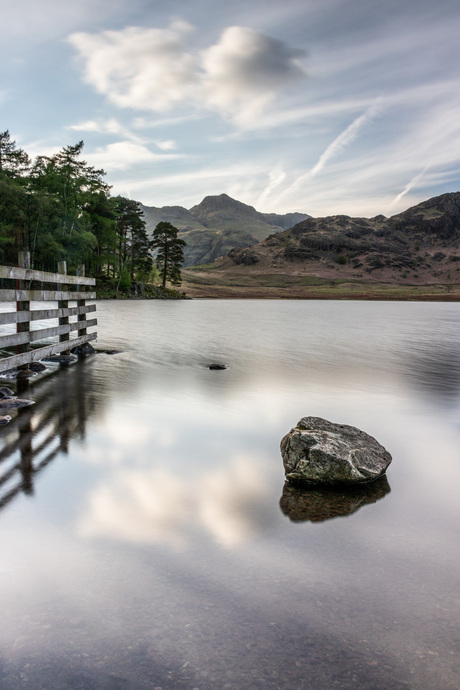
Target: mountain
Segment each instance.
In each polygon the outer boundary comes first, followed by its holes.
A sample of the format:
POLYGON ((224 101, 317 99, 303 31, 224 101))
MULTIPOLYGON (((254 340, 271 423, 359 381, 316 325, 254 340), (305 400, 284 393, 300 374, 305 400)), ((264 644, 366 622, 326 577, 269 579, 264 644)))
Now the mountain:
MULTIPOLYGON (((262 241, 247 248, 233 249, 224 257, 216 261, 205 277, 210 285, 213 280, 241 285, 259 284, 257 285, 312 284, 316 281, 354 281, 362 283, 376 282, 402 285, 406 284, 417 285, 440 284, 448 287, 460 282, 460 191, 432 198, 389 218, 382 215, 371 218, 355 218, 344 215, 305 219, 287 230, 273 234, 262 241)), ((198 281, 199 273, 193 271, 194 275, 198 281)))
POLYGON ((266 214, 258 212, 255 208, 238 201, 225 194, 215 196, 208 196, 199 204, 188 210, 179 206, 151 207, 140 205, 144 214, 148 234, 152 233, 156 225, 161 221, 171 222, 179 231, 179 236, 187 243, 184 253, 185 259, 184 266, 209 263, 227 254, 231 249, 248 247, 309 217, 308 214, 301 213, 275 214, 266 214))

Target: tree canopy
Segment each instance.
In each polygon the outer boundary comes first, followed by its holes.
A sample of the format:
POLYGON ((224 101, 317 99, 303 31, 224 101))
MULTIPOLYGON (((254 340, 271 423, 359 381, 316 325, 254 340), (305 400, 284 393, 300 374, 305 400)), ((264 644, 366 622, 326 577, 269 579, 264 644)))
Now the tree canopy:
POLYGON ((82 159, 83 141, 65 147, 52 156, 38 156, 33 162, 23 149, 19 148, 7 130, 0 133, 0 262, 16 265, 18 251, 30 251, 32 268, 55 271, 58 261, 66 259, 70 272, 83 263, 88 274, 119 281, 122 276, 128 285, 136 280, 147 280, 153 268, 152 250, 141 208, 137 202, 121 196, 111 197, 104 170, 95 169, 82 159))

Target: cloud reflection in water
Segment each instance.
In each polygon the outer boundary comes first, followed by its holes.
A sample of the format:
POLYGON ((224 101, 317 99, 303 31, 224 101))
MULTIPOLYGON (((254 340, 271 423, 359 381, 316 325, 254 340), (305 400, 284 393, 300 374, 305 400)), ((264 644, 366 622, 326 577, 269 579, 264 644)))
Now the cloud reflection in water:
POLYGON ((87 505, 78 521, 78 531, 83 536, 91 538, 103 537, 139 543, 166 543, 177 549, 187 548, 191 537, 190 529, 203 531, 209 535, 219 544, 227 548, 235 547, 266 529, 270 521, 270 484, 262 475, 262 462, 255 463, 239 456, 225 466, 205 472, 188 480, 167 469, 125 469, 115 473, 90 493, 87 505))

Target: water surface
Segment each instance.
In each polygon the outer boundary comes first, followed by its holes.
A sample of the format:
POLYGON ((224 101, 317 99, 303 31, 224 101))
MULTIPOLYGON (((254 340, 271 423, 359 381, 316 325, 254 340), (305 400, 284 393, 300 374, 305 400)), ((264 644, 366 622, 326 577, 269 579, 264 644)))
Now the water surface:
POLYGON ((98 302, 98 347, 122 350, 114 356, 101 353, 33 384, 27 394, 37 402, 0 430, 0 607, 0 688, 48 689, 139 688, 207 690, 364 688, 442 690, 459 687, 459 592, 460 304, 275 301, 202 301, 98 302), (376 437, 394 456, 384 483, 369 494, 304 496, 286 490, 279 448, 280 438, 306 414, 356 426, 376 437), (226 362, 226 371, 209 371, 212 362, 226 362))

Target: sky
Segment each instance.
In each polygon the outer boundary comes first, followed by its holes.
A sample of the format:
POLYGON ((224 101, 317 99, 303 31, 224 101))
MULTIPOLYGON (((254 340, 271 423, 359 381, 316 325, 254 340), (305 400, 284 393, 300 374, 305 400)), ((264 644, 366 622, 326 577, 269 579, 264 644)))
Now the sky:
POLYGON ((2 22, 0 98, 0 131, 9 130, 13 139, 32 156, 52 154, 65 146, 84 140, 84 158, 90 165, 104 169, 113 194, 121 194, 151 206, 179 205, 190 208, 208 195, 227 194, 264 212, 304 212, 314 215, 390 216, 433 196, 460 190, 460 0, 201 0, 14 0, 0 0, 2 22))

